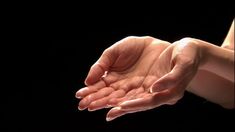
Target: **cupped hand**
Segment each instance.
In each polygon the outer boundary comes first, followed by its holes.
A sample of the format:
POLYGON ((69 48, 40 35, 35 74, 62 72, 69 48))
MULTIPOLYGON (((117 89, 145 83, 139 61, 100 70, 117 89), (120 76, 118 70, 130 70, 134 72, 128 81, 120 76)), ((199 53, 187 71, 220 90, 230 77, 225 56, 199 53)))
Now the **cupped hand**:
POLYGON ((107 120, 111 120, 125 114, 151 109, 164 104, 175 104, 183 95, 185 89, 195 74, 199 65, 200 59, 200 51, 195 42, 190 39, 183 39, 171 45, 167 42, 150 37, 128 37, 118 42, 106 50, 104 52, 100 58, 91 68, 85 82, 87 87, 80 89, 76 94, 76 98, 82 98, 79 104, 79 109, 82 110, 88 108, 88 110, 96 110, 107 107, 114 107, 107 113, 107 120))
MULTIPOLYGON (((96 63, 91 67, 89 72, 85 81, 86 87, 79 90, 76 94, 76 98, 82 98, 79 104, 79 109, 82 110, 88 108, 88 110, 92 111, 112 106, 117 106, 121 103, 125 101, 141 98, 147 95, 145 94, 150 94, 149 89, 152 83, 145 81, 145 80, 148 75, 148 72, 163 50, 171 44, 167 42, 157 39, 150 37, 128 37, 111 46, 110 48, 106 49, 96 63)), ((112 114, 114 108, 108 113, 112 114)))
POLYGON ((183 97, 185 90, 189 85, 191 80, 192 80, 198 70, 200 63, 203 62, 202 57, 202 53, 203 53, 202 49, 199 45, 200 41, 190 38, 185 38, 175 42, 169 46, 163 51, 160 53, 159 57, 155 60, 150 69, 143 83, 150 84, 146 87, 150 89, 150 93, 148 93, 143 96, 138 98, 139 94, 136 99, 126 101, 120 104, 108 113, 108 117, 112 119, 126 114, 155 108, 164 104, 168 104, 170 105, 174 104, 183 97))

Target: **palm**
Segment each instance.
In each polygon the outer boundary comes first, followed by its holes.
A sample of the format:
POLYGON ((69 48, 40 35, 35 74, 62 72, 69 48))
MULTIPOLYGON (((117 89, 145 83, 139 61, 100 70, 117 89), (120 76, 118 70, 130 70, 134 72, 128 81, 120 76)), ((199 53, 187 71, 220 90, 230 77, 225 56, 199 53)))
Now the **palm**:
POLYGON ((169 44, 168 42, 157 40, 153 41, 153 38, 149 38, 142 41, 143 42, 132 40, 134 39, 124 40, 126 41, 112 46, 115 51, 111 51, 116 54, 115 59, 112 63, 108 70, 106 76, 84 89, 80 90, 79 96, 83 98, 80 102, 79 106, 81 110, 87 107, 90 110, 95 110, 103 108, 109 106, 115 106, 125 101, 136 99, 151 95, 149 91, 150 86, 160 77, 165 73, 161 72, 155 73, 151 69, 152 66, 155 65, 154 63, 158 58, 160 54, 169 44))

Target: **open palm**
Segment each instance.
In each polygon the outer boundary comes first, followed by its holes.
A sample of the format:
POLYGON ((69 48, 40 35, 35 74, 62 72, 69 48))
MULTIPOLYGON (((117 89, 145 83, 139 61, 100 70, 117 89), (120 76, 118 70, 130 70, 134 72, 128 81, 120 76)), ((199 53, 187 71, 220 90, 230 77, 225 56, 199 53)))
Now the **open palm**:
MULTIPOLYGON (((82 110, 88 108, 90 111, 112 106, 117 106, 121 103, 130 100, 132 100, 148 96, 151 94, 149 90, 154 81, 156 81, 156 76, 152 79, 152 75, 149 75, 149 71, 154 63, 158 58, 161 52, 167 48, 170 44, 170 43, 150 37, 128 37, 116 43, 109 48, 105 50, 100 58, 91 68, 89 72, 85 82, 87 87, 81 89, 76 93, 76 97, 82 98, 79 104, 79 109, 82 110)), ((111 115, 113 110, 111 110, 111 115)))

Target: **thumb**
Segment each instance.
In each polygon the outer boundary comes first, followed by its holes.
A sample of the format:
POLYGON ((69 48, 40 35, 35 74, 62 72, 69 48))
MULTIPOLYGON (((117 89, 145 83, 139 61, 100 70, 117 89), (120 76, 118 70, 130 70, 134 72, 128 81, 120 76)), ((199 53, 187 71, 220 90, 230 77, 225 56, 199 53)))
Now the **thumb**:
POLYGON ((177 80, 173 77, 172 73, 171 72, 167 74, 162 77, 155 82, 153 84, 150 88, 150 91, 151 93, 160 92, 173 87, 177 80))
POLYGON ((151 93, 158 92, 165 90, 165 89, 174 88, 180 85, 185 86, 189 85, 188 84, 195 74, 195 71, 194 71, 192 66, 190 65, 182 65, 181 62, 177 62, 177 63, 171 71, 163 76, 159 79, 151 86, 150 91, 151 93))
POLYGON ((114 62, 116 58, 116 56, 113 52, 112 48, 107 48, 109 49, 106 49, 96 63, 91 66, 93 67, 91 67, 85 80, 85 84, 87 85, 91 85, 95 83, 104 75, 106 71, 108 71, 110 67, 114 62))

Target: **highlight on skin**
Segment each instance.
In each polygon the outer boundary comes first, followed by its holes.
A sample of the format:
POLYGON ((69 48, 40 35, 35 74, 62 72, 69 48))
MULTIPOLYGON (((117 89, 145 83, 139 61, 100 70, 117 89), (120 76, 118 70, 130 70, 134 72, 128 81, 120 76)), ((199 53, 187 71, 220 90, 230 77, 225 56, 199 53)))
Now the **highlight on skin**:
MULTIPOLYGON (((111 108, 107 114, 106 120, 110 121, 126 114, 148 110, 164 105, 172 105, 174 104, 183 97, 185 91, 190 92, 229 109, 234 108, 234 81, 231 81, 234 76, 229 74, 234 72, 234 50, 224 50, 228 46, 223 46, 224 44, 229 45, 234 45, 233 37, 234 35, 230 28, 229 32, 222 47, 219 47, 207 42, 198 39, 190 38, 184 38, 171 44, 169 42, 147 36, 143 37, 135 37, 133 36, 125 38, 106 49, 97 61, 91 68, 85 81, 86 87, 81 89, 76 93, 76 97, 81 99, 78 106, 79 110, 89 109, 89 111, 93 111, 105 108, 111 108), (201 83, 205 77, 208 79, 205 83, 201 83)), ((229 49, 233 46, 229 46, 229 49)))

